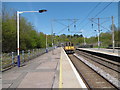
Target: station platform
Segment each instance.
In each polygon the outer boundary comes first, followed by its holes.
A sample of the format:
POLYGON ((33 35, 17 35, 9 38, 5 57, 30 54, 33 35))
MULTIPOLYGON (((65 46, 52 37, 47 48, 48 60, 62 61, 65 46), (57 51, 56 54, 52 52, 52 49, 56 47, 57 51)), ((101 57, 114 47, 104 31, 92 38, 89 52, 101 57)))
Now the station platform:
POLYGON ((84 50, 94 52, 105 54, 109 55, 114 56, 120 57, 120 50, 116 49, 115 49, 114 53, 112 49, 99 48, 79 48, 77 49, 84 50))
POLYGON ((59 88, 84 88, 85 89, 86 88, 87 89, 86 85, 84 83, 78 73, 71 61, 68 57, 64 50, 62 49, 64 48, 61 48, 61 52, 60 67, 60 75, 59 84, 59 88))
POLYGON ((3 90, 10 88, 86 88, 86 87, 81 78, 78 74, 76 70, 72 64, 68 57, 64 51, 63 48, 57 48, 36 58, 25 63, 26 64, 20 67, 17 67, 17 66, 13 68, 2 73, 2 86, 3 90))

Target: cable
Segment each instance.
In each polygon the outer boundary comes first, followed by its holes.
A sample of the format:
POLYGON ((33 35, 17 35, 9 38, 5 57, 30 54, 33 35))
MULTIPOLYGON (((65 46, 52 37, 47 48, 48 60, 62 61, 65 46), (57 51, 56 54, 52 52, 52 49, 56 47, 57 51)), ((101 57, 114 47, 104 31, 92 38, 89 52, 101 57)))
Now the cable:
POLYGON ((87 19, 90 14, 102 3, 100 1, 88 14, 81 22, 82 22, 86 21, 84 20, 87 19))
MULTIPOLYGON (((96 14, 94 18, 100 14, 102 12, 110 5, 111 5, 114 0, 111 2, 106 6, 99 12, 96 14)), ((87 24, 88 26, 89 21, 88 23, 82 26, 81 28, 84 28, 87 24)), ((97 6, 97 5, 101 5, 100 4, 99 2, 95 7, 97 6)), ((95 9, 96 9, 97 8, 95 8, 95 9)), ((89 15, 88 14, 88 16, 89 16, 89 15)))
MULTIPOLYGON (((100 1, 88 14, 80 23, 80 26, 82 22, 83 23, 94 10, 102 3, 100 1)), ((86 26, 86 24, 83 26, 82 27, 86 26)))
POLYGON ((57 20, 53 20, 60 24, 66 26, 68 26, 62 23, 57 20))
MULTIPOLYGON (((101 25, 105 23, 105 22, 109 22, 111 20, 105 20, 104 22, 100 23, 101 25)), ((109 17, 109 19, 110 19, 110 18, 109 17)))
POLYGON ((94 18, 100 14, 102 12, 110 5, 112 4, 114 0, 107 5, 99 12, 94 16, 94 18))
MULTIPOLYGON (((108 29, 105 27, 101 25, 98 26, 100 26, 105 29, 109 31, 111 30, 109 29, 108 29)), ((99 24, 97 23, 92 20, 91 19, 92 22, 98 25, 99 24)))
MULTIPOLYGON (((68 26, 63 24, 59 22, 59 24, 61 24, 65 26, 66 26, 66 27, 62 29, 62 30, 57 33, 58 34, 65 30, 65 29, 69 27, 78 21, 80 20, 78 19, 74 19, 75 21, 69 25, 68 26)), ((57 19, 60 20, 74 20, 72 19, 57 19)))
POLYGON ((74 24, 74 22, 64 28, 60 31, 56 34, 58 34, 65 30, 68 26, 70 26, 74 24))

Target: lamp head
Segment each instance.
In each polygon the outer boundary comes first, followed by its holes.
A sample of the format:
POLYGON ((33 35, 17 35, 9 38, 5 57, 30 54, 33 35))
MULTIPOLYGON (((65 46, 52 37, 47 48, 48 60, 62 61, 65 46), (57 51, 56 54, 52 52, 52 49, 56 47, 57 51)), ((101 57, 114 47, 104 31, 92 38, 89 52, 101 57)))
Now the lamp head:
POLYGON ((41 10, 39 10, 39 13, 42 13, 48 11, 44 9, 41 10))

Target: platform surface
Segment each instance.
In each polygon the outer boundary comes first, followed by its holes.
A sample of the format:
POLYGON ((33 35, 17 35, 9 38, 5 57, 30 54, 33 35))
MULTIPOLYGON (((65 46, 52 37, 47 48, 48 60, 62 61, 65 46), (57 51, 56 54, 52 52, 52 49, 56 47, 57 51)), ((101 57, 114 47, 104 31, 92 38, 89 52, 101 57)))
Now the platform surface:
POLYGON ((120 56, 120 50, 116 49, 115 48, 114 53, 112 49, 107 49, 101 48, 97 49, 99 48, 78 48, 78 49, 90 51, 95 52, 97 52, 110 55, 116 56, 120 56))
MULTIPOLYGON (((75 73, 75 69, 74 71, 72 66, 71 68, 70 62, 67 56, 62 48, 57 48, 36 58, 25 63, 25 65, 21 67, 17 67, 17 66, 13 68, 2 73, 2 88, 82 88, 83 86, 78 79, 75 73), (60 84, 61 82, 61 86, 60 84)), ((80 79, 80 76, 79 77, 80 79)))
POLYGON ((82 80, 74 66, 71 61, 68 57, 64 50, 62 49, 61 48, 61 53, 60 68, 60 73, 62 74, 62 78, 61 79, 63 80, 59 80, 62 82, 59 82, 63 84, 59 86, 61 87, 59 88, 86 88, 86 86, 82 80))
POLYGON ((21 68, 15 67, 9 70, 2 73, 2 88, 58 88, 59 86, 59 64, 61 52, 61 50, 62 49, 58 48, 53 51, 51 51, 40 56, 34 59, 29 61, 30 62, 26 62, 25 66, 19 67, 21 68))

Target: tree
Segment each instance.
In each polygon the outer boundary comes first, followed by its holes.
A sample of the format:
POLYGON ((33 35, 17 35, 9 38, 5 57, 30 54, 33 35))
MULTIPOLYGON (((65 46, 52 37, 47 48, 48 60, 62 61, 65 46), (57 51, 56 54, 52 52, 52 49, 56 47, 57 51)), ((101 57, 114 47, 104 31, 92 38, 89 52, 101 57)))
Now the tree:
MULTIPOLYGON (((4 49, 1 49, 5 52, 14 51, 16 50, 16 21, 13 15, 12 17, 10 17, 6 19, 5 18, 2 22, 2 48, 4 49)), ((9 17, 7 16, 9 15, 5 16, 3 17, 9 17)))
MULTIPOLYGON (((2 47, 3 52, 9 52, 16 51, 17 49, 17 34, 16 30, 17 32, 16 28, 17 24, 16 26, 16 13, 11 11, 10 13, 8 9, 6 12, 6 9, 4 10, 3 11, 2 20, 3 18, 2 25, 2 47)), ((36 32, 36 29, 35 31, 34 26, 23 17, 21 15, 20 20, 20 50, 24 50, 36 48, 44 48, 45 46, 45 34, 36 32)))

